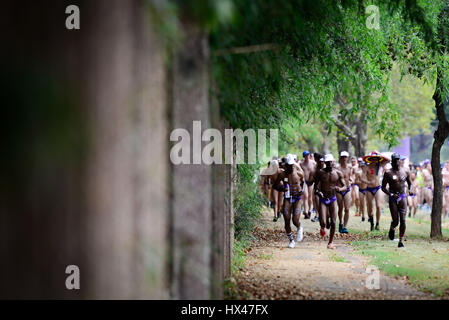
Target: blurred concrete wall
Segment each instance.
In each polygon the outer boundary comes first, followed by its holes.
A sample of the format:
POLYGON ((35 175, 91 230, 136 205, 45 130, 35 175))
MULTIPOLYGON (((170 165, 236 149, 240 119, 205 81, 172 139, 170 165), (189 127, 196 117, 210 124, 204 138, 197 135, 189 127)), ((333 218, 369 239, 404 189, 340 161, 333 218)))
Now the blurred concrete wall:
POLYGON ((222 280, 229 275, 232 239, 232 167, 223 165, 197 165, 175 166, 169 162, 169 133, 174 128, 185 128, 191 132, 193 120, 201 120, 204 125, 224 129, 225 123, 220 119, 218 106, 211 106, 209 92, 209 53, 207 35, 187 24, 183 26, 186 35, 175 49, 168 50, 143 1, 99 0, 95 1, 40 1, 6 2, 0 16, 5 26, 0 30, 3 42, 7 47, 1 54, 2 71, 1 84, 6 93, 6 109, 2 125, 7 155, 1 161, 3 170, 0 188, 0 298, 137 299, 199 299, 222 298, 222 280), (77 3, 81 12, 81 30, 65 29, 65 6, 77 3), (80 266, 81 290, 67 290, 65 268, 72 264, 80 266))

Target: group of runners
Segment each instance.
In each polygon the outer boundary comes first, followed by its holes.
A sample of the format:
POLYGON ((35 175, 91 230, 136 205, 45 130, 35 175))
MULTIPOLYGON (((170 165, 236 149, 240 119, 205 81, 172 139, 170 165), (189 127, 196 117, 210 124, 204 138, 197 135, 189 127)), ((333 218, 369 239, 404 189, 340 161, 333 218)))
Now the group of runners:
MULTIPOLYGON (((433 198, 433 180, 430 161, 426 160, 419 165, 406 164, 406 158, 396 153, 388 157, 374 150, 363 158, 351 157, 347 151, 342 151, 337 162, 331 154, 323 154, 304 151, 302 160, 292 153, 280 159, 275 157, 261 173, 261 191, 266 195, 268 204, 273 210, 275 223, 283 215, 290 249, 303 239, 303 229, 300 221, 301 211, 305 219, 320 223, 320 233, 323 238, 329 229, 328 249, 335 249, 333 242, 338 220, 338 231, 343 234, 348 233, 347 226, 349 221, 351 205, 355 206, 355 216, 361 217, 361 220, 369 222, 371 231, 378 230, 384 201, 384 195, 388 195, 388 201, 392 219, 389 234, 389 239, 394 240, 395 230, 399 226, 399 236, 398 247, 402 247, 405 233, 407 207, 410 215, 415 215, 418 207, 426 203, 430 206, 433 198), (297 229, 295 240, 291 227, 292 220, 297 229)), ((446 203, 449 203, 449 160, 442 169, 443 183, 445 190, 443 214, 446 214, 446 203)))

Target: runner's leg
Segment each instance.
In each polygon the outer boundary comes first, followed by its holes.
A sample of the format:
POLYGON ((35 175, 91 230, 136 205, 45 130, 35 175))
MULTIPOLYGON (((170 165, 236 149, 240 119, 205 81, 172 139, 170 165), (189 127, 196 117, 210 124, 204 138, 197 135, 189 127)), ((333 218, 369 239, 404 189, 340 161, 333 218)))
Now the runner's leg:
POLYGON ((308 210, 309 218, 311 218, 311 215, 313 207, 313 183, 311 186, 307 186, 308 192, 308 196, 307 194, 308 200, 308 210))
POLYGON ((398 212, 398 216, 400 224, 399 233, 399 241, 401 244, 404 237, 406 229, 406 220, 407 204, 405 199, 403 199, 397 204, 398 212))
POLYGON ((303 207, 304 211, 304 215, 305 219, 307 219, 307 215, 309 210, 308 201, 308 190, 307 185, 308 184, 304 183, 302 199, 303 207))
POLYGON ((274 220, 277 220, 278 213, 279 207, 279 203, 278 198, 279 200, 278 194, 279 196, 279 192, 273 188, 272 191, 271 196, 271 200, 273 204, 274 220))
POLYGON ((285 230, 288 237, 291 242, 293 239, 293 237, 291 227, 291 205, 288 199, 285 199, 284 204, 284 209, 283 214, 285 225, 285 230))
POLYGON ((345 214, 344 217, 344 228, 346 228, 349 220, 349 214, 351 203, 351 194, 348 192, 343 198, 345 214))
POLYGON ((360 215, 361 214, 360 203, 359 186, 355 185, 353 185, 352 190, 353 197, 352 198, 355 205, 356 211, 356 216, 360 215))
POLYGON ((334 236, 336 227, 337 215, 337 206, 336 201, 333 201, 327 208, 329 211, 330 218, 331 220, 331 224, 329 236, 329 243, 332 243, 333 241, 334 236))
POLYGON ((371 231, 373 230, 374 226, 373 208, 374 200, 374 195, 369 191, 367 191, 365 195, 365 198, 367 207, 368 221, 370 222, 371 226, 371 231))
POLYGON ((339 231, 341 234, 343 227, 343 211, 344 207, 343 198, 342 196, 338 191, 336 195, 337 196, 338 212, 339 231))
POLYGON ((292 210, 291 208, 293 215, 292 220, 294 225, 298 228, 300 227, 300 202, 302 201, 296 201, 296 202, 292 204, 292 210))
POLYGON ((398 206, 395 200, 389 199, 389 207, 391 215, 392 221, 390 225, 389 237, 391 241, 392 240, 394 239, 394 232, 399 223, 399 217, 398 206))
POLYGON ((380 190, 378 190, 374 196, 376 208, 376 229, 378 230, 379 225, 381 216, 382 195, 383 192, 380 190))
POLYGON ((365 219, 365 200, 366 196, 361 192, 359 192, 359 206, 362 217, 362 221, 366 220, 365 219))

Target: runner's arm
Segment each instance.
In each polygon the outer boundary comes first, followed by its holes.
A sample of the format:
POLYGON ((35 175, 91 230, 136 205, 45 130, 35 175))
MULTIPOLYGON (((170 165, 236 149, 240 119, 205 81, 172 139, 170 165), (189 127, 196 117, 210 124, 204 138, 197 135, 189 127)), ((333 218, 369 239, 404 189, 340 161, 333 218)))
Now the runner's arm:
POLYGON ((318 196, 322 197, 321 189, 320 172, 318 168, 314 176, 314 194, 318 195, 318 196))
POLYGON ((410 175, 410 171, 407 171, 406 181, 408 185, 408 187, 409 195, 413 195, 413 192, 411 191, 412 189, 412 185, 410 175))
POLYGON ((283 172, 279 174, 278 175, 272 186, 272 188, 279 192, 284 192, 285 190, 285 186, 280 184, 283 180, 284 176, 284 174, 283 172))
POLYGON ((348 187, 345 183, 343 173, 342 175, 341 171, 337 171, 338 177, 338 183, 339 181, 342 186, 342 187, 338 188, 340 187, 336 186, 336 190, 340 192, 345 191, 348 187))
POLYGON ((387 189, 388 179, 387 179, 389 174, 390 173, 386 172, 385 173, 382 180, 382 191, 389 196, 391 196, 391 194, 389 190, 387 189))

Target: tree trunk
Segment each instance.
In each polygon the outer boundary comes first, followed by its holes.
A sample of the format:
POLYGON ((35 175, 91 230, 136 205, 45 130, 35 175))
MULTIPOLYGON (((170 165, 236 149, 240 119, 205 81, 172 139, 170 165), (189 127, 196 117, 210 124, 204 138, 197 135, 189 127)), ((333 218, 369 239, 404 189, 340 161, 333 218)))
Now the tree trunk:
POLYGON ((431 162, 434 184, 434 193, 431 216, 431 229, 430 238, 438 238, 442 236, 441 221, 441 217, 443 202, 443 189, 440 162, 440 153, 442 145, 449 134, 449 124, 446 118, 444 110, 444 105, 440 94, 442 85, 440 80, 441 76, 440 72, 437 72, 437 82, 435 91, 433 97, 435 101, 435 105, 438 121, 438 127, 434 134, 434 140, 432 150, 431 162))
POLYGON ((343 151, 349 151, 350 143, 348 139, 345 136, 340 130, 337 130, 337 138, 338 154, 343 151))
POLYGON ((356 127, 356 142, 354 145, 355 155, 358 157, 363 157, 366 153, 367 132, 367 125, 364 121, 364 116, 357 122, 356 127))

